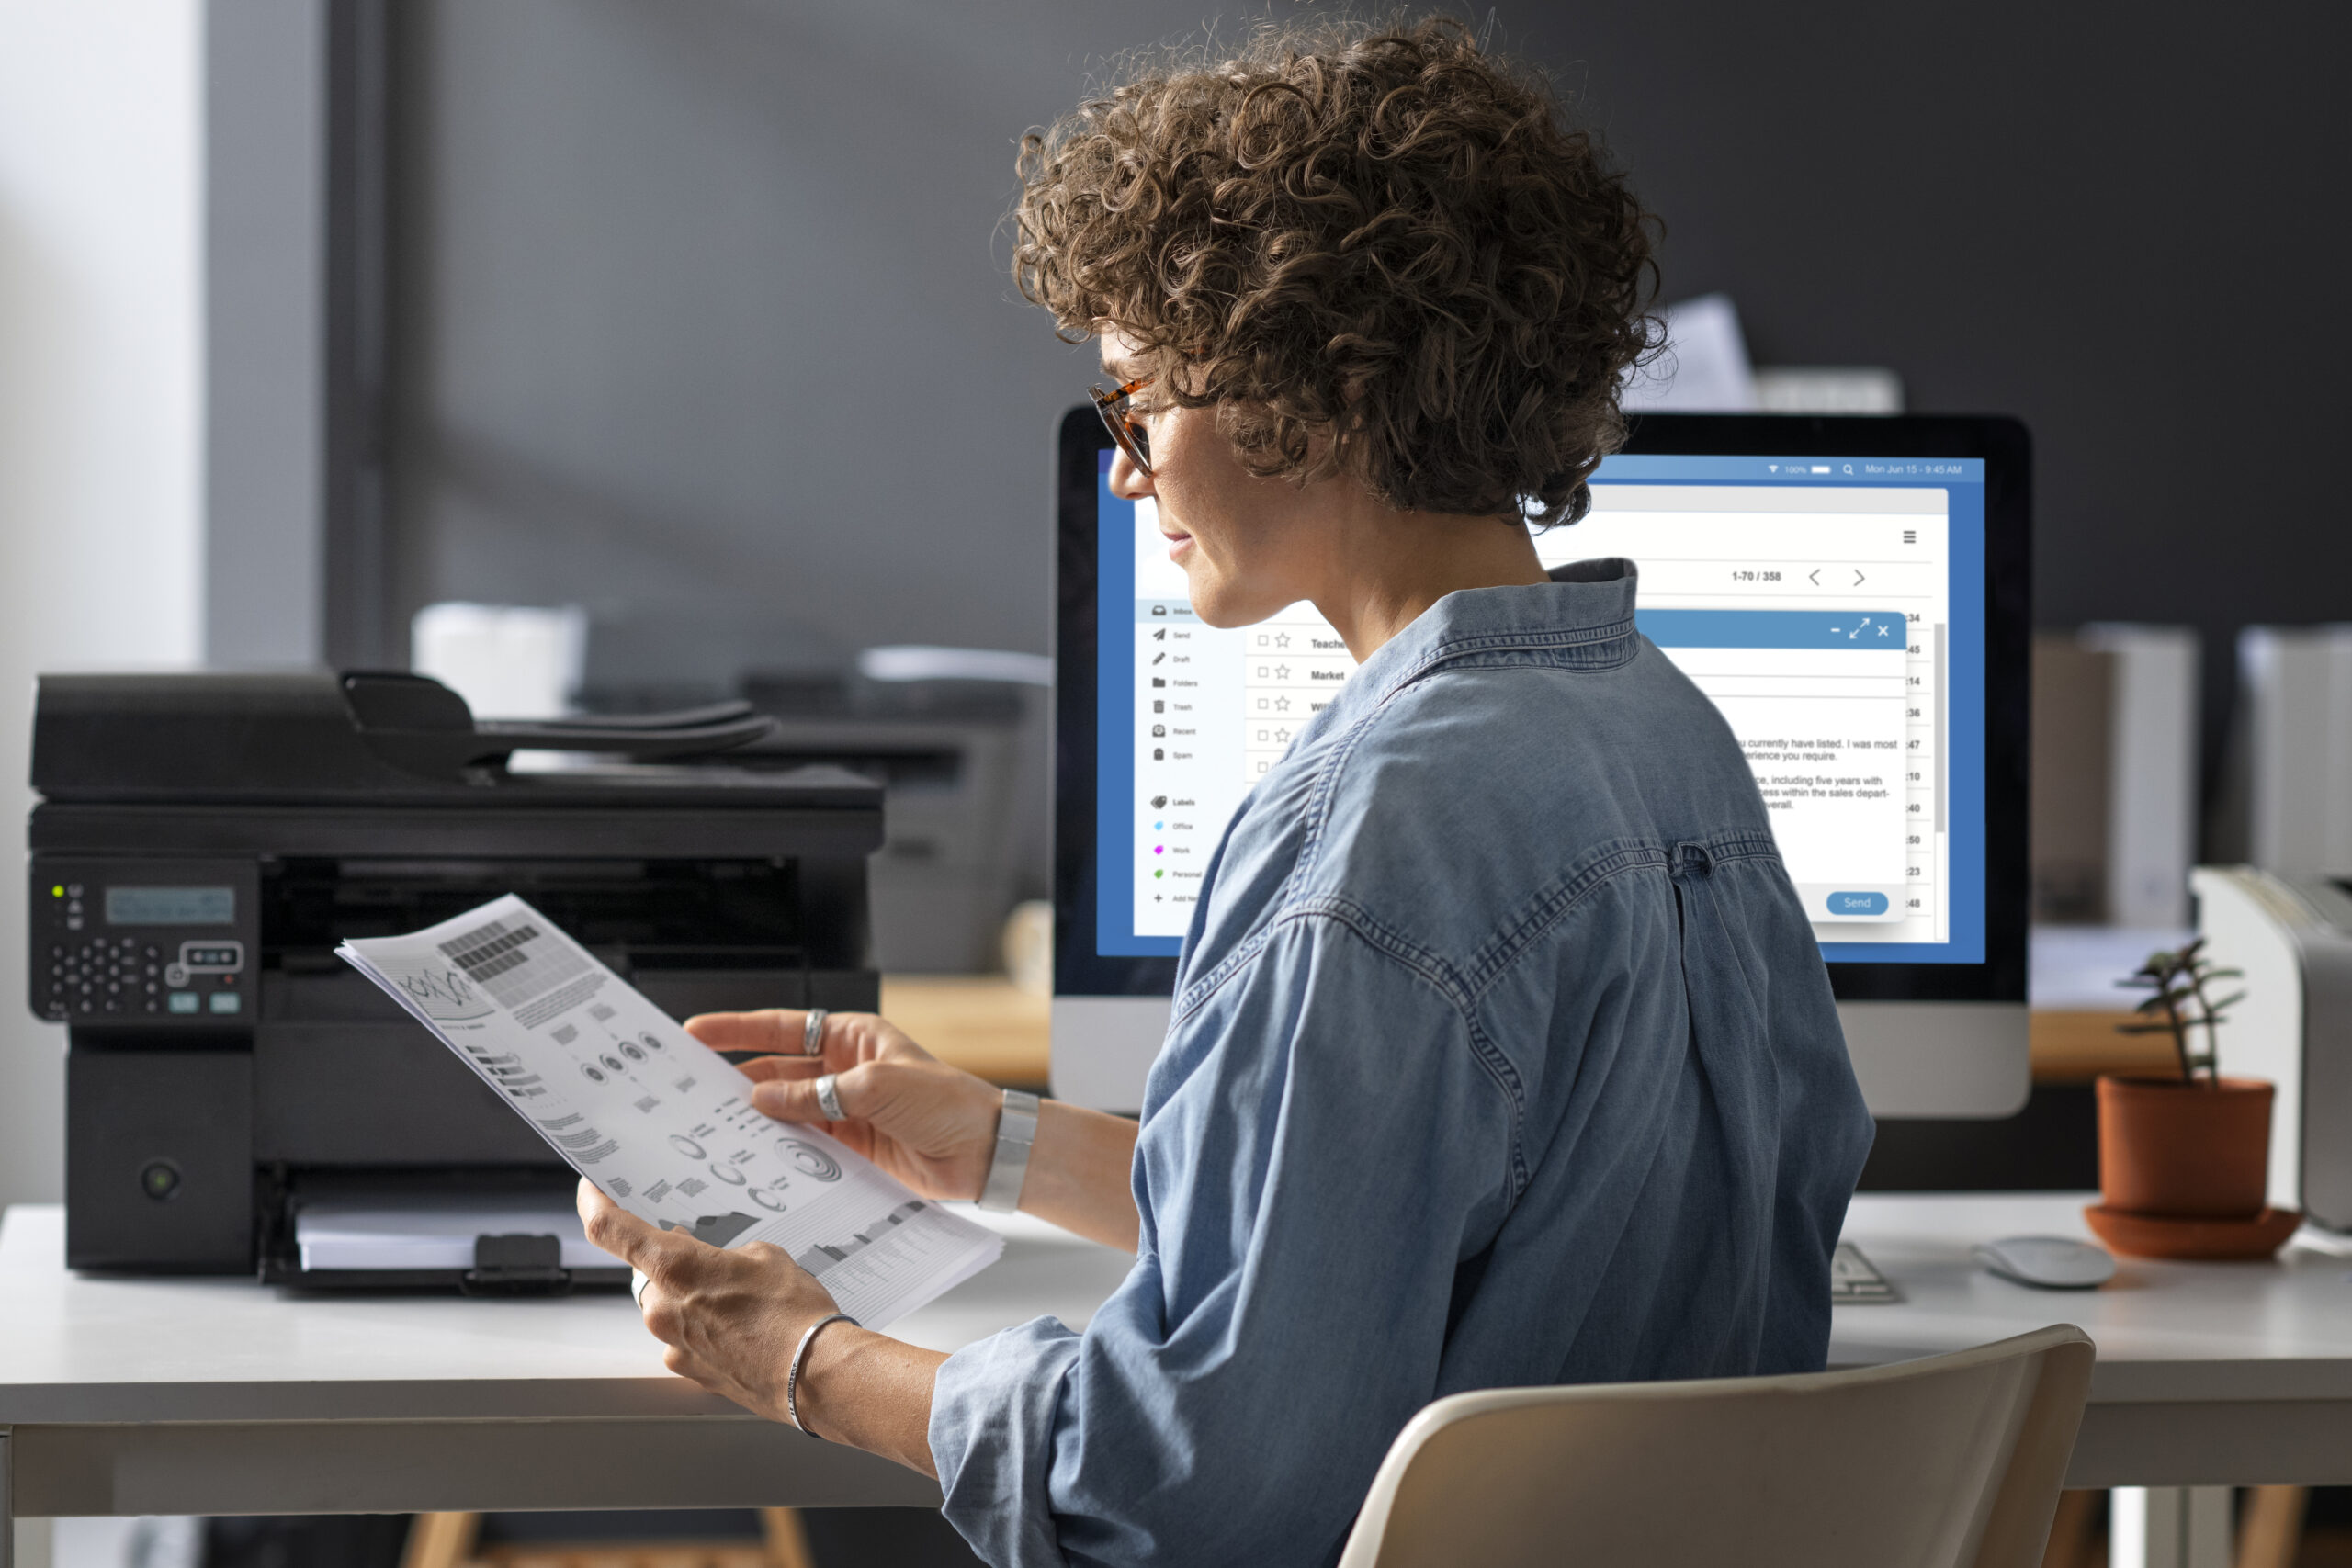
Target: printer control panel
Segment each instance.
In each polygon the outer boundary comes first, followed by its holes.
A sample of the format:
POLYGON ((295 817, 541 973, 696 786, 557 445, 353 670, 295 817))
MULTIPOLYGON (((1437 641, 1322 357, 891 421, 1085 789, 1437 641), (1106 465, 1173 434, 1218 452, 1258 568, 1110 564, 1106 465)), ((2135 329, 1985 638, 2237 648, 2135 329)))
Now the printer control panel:
POLYGON ((255 1014, 259 945, 257 867, 249 863, 35 855, 29 871, 28 972, 31 1010, 40 1018, 76 1025, 213 1030, 251 1027, 255 1014))

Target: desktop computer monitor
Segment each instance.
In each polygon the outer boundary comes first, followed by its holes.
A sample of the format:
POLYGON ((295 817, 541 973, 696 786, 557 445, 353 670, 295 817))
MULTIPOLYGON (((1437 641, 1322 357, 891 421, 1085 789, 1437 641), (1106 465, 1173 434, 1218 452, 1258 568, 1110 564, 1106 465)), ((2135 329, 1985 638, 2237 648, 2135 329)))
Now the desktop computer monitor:
MULTIPOLYGON (((1622 555, 1640 565, 1636 626, 1718 703, 1756 771, 1792 880, 1811 915, 1863 1093, 1881 1117, 1993 1117, 2015 1112, 2029 1091, 2026 999, 2029 451, 2023 426, 2001 418, 1650 415, 1634 419, 1626 446, 1600 466, 1587 518, 1535 536, 1544 564, 1622 555)), ((1216 630, 1193 615, 1182 572, 1166 559, 1149 502, 1130 504, 1109 491, 1110 439, 1091 408, 1071 411, 1058 433, 1053 1087, 1064 1099, 1133 1111, 1169 1021, 1175 962, 1207 857, 1246 792, 1354 668, 1334 631, 1305 603, 1250 627, 1216 630)))

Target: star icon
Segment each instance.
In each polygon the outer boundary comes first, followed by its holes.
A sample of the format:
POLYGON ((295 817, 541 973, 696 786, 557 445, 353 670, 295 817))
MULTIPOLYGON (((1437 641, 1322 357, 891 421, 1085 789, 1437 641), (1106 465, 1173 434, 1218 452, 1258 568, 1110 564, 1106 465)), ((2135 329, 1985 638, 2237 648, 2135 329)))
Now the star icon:
POLYGON ((1279 711, 1286 711, 1291 705, 1289 698, 1285 695, 1280 695, 1273 699, 1273 706, 1279 711))
POLYGON ((1287 648, 1291 640, 1287 632, 1276 634, 1273 638, 1274 645, 1278 648, 1287 648))
POLYGON ((1281 664, 1274 667, 1273 673, 1275 679, 1285 681, 1290 678, 1290 670, 1286 664, 1281 664))
POLYGON ((1285 743, 1291 739, 1291 733, 1285 727, 1278 729, 1274 732, 1274 740, 1285 743))

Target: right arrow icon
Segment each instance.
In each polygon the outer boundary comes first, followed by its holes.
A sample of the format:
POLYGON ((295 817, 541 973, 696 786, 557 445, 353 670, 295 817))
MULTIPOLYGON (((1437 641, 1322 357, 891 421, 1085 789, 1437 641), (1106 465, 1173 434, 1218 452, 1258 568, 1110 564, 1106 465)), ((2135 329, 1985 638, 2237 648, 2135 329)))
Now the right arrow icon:
POLYGON ((1865 576, 1860 570, 1857 570, 1856 574, 1855 586, 1860 586, 1865 581, 1865 576))

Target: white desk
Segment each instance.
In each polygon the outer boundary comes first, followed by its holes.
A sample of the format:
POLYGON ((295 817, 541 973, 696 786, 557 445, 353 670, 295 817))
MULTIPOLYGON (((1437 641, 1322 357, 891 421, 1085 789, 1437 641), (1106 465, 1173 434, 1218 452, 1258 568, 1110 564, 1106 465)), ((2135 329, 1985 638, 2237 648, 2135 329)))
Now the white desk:
MULTIPOLYGON (((627 1296, 610 1293, 548 1301, 299 1297, 239 1280, 136 1280, 74 1276, 62 1268, 62 1209, 13 1207, 0 1226, 0 1568, 11 1551, 10 1511, 34 1516, 884 1505, 938 1506, 936 1486, 899 1466, 763 1421, 668 1374, 627 1296)), ((1002 1261, 890 1330, 922 1346, 947 1350, 1043 1314, 1082 1326, 1133 1260, 1023 1217, 986 1216, 1009 1237, 1002 1261)))
POLYGON ((1972 1245, 2008 1235, 2052 1234, 2092 1239, 2080 1216, 2091 1195, 1871 1196, 1857 1197, 1844 1232, 1905 1295, 1904 1303, 1835 1308, 1831 1365, 1875 1363, 1951 1350, 2064 1321, 2082 1326, 2098 1347, 2089 1404, 2068 1474, 2069 1487, 2352 1483, 2352 1260, 2295 1247, 2273 1263, 2174 1264, 2120 1259, 2117 1278, 2095 1292, 2044 1292, 1999 1280, 1971 1264, 1972 1245))
MULTIPOLYGON (((19 1207, 0 1229, 0 1464, 14 1469, 14 1507, 36 1515, 937 1504, 932 1484, 881 1461, 760 1421, 667 1375, 626 1299, 611 1295, 544 1302, 291 1297, 243 1280, 136 1281, 74 1277, 62 1268, 61 1211, 19 1207)), ((1904 1304, 1836 1309, 1832 1364, 1865 1364, 1952 1349, 2065 1320, 2096 1338, 2100 1356, 2069 1485, 2188 1487, 2283 1482, 2352 1483, 2352 1260, 2297 1250, 2275 1265, 2123 1265, 2115 1282, 2096 1292, 2041 1292, 1989 1278, 1968 1263, 1969 1245, 2006 1234, 2080 1234, 2081 1195, 2025 1197, 1857 1198, 1847 1233, 1906 1294, 1904 1304)), ((1024 1219, 990 1217, 1011 1238, 1003 1261, 892 1330, 925 1346, 946 1349, 1044 1313, 1080 1326, 1125 1272, 1129 1259, 1024 1219)), ((6 1488, 0 1485, 0 1552, 6 1551, 6 1488)))

